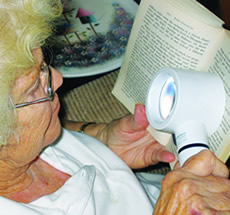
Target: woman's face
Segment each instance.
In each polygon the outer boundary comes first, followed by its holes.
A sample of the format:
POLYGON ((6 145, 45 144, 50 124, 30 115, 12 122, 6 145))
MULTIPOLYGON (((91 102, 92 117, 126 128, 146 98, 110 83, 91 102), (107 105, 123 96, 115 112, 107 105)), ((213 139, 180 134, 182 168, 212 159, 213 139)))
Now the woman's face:
MULTIPOLYGON (((8 139, 9 144, 6 145, 5 150, 8 159, 10 158, 15 162, 20 165, 25 165, 37 157, 38 155, 44 147, 51 143, 59 136, 61 127, 59 122, 58 113, 60 106, 59 100, 57 95, 55 92, 53 101, 47 101, 35 104, 30 105, 16 109, 17 115, 17 127, 19 135, 19 144, 14 136, 8 139)), ((40 75, 41 71, 41 67, 44 62, 42 54, 41 49, 34 49, 33 54, 36 60, 37 66, 31 69, 28 74, 21 76, 17 78, 13 87, 11 93, 14 103, 21 103, 27 101, 33 101, 41 98, 46 97, 44 86, 45 79, 40 75)), ((52 81, 52 88, 54 92, 61 86, 63 80, 61 75, 58 71, 51 67, 52 81)))

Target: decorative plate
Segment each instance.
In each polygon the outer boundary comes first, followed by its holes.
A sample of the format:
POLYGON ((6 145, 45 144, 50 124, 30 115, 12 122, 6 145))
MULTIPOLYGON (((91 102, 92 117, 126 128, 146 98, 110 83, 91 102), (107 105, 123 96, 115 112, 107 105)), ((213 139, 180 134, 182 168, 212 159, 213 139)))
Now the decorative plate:
POLYGON ((52 65, 62 73, 63 77, 67 78, 76 77, 81 77, 95 75, 111 71, 120 67, 128 40, 129 36, 138 6, 133 0, 64 0, 64 10, 55 34, 53 38, 54 42, 53 51, 54 55, 52 65))

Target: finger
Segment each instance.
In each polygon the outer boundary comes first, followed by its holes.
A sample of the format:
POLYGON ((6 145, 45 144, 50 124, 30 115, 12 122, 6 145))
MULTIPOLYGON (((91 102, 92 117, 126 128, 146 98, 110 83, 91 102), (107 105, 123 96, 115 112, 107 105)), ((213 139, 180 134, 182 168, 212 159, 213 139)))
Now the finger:
MULTIPOLYGON (((162 201, 161 208, 162 209, 159 209, 160 214, 173 214, 171 215, 178 214, 186 214, 185 211, 186 205, 184 201, 182 201, 188 196, 190 196, 190 193, 188 193, 184 192, 186 188, 182 188, 182 191, 181 188, 181 187, 177 185, 175 185, 173 189, 169 189, 166 191, 166 195, 163 195, 163 198, 161 198, 161 203, 162 201), (181 194, 180 190, 183 192, 181 194), (181 196, 183 196, 183 200, 182 199, 181 196)), ((164 191, 163 194, 165 193, 164 191)))
POLYGON ((166 150, 165 147, 164 147, 158 143, 155 143, 151 145, 146 149, 146 152, 150 152, 150 154, 148 153, 146 153, 146 155, 150 155, 149 161, 150 163, 148 165, 154 164, 160 162, 164 162, 168 163, 174 161, 175 159, 175 158, 174 154, 166 150))
MULTIPOLYGON (((217 211, 219 212, 213 211, 215 212, 217 213, 213 213, 213 214, 218 215, 229 215, 230 214, 230 210, 226 211, 217 211)), ((208 215, 211 213, 207 213, 204 215, 208 215)))
POLYGON ((166 175, 162 181, 161 191, 164 192, 173 187, 177 189, 173 192, 178 192, 183 195, 180 197, 184 198, 187 196, 193 195, 196 192, 201 194, 207 198, 211 196, 214 192, 215 193, 213 201, 217 201, 215 200, 216 198, 218 193, 223 194, 224 198, 228 200, 230 203, 230 194, 229 190, 230 186, 230 181, 226 178, 215 176, 211 176, 201 177, 193 174, 187 171, 183 171, 182 169, 178 169, 170 172, 166 175))
POLYGON ((211 209, 205 209, 205 210, 201 212, 203 213, 193 213, 196 215, 196 214, 209 215, 229 215, 230 213, 230 211, 218 211, 211 209))
POLYGON ((143 129, 147 128, 148 124, 149 125, 146 115, 145 106, 142 104, 139 103, 135 105, 134 118, 134 128, 138 129, 142 128, 143 129))
POLYGON ((174 170, 180 168, 180 165, 178 160, 175 165, 173 167, 174 170))
MULTIPOLYGON (((204 197, 206 198, 202 200, 205 201, 206 205, 208 205, 208 208, 212 208, 214 211, 218 211, 220 212, 222 211, 224 215, 227 211, 229 215, 230 213, 229 214, 230 209, 229 204, 229 199, 228 199, 222 194, 220 194, 215 196, 217 198, 213 198, 209 199, 208 197, 204 197)), ((220 213, 215 213, 218 214, 220 213)))
POLYGON ((229 171, 225 164, 223 162, 216 158, 216 157, 211 151, 207 150, 204 150, 187 160, 182 167, 182 169, 190 172, 200 176, 204 176, 213 175, 223 177, 228 177, 229 175, 229 171))
POLYGON ((203 195, 203 193, 201 194, 197 194, 192 196, 186 200, 188 207, 188 212, 190 212, 190 214, 203 214, 208 215, 215 214, 229 214, 230 209, 229 202, 229 198, 226 198, 226 195, 223 195, 223 193, 210 193, 207 195, 203 195))
MULTIPOLYGON (((190 183, 189 188, 187 182, 184 184, 187 186, 175 185, 173 189, 168 189, 164 192, 162 192, 155 207, 155 214, 195 214, 193 215, 200 214, 228 214, 230 210, 229 198, 227 198, 228 195, 223 191, 218 189, 214 191, 210 192, 206 190, 205 186, 201 186, 199 192, 197 193, 198 190, 193 188, 198 186, 195 186, 190 183), (226 194, 224 196, 223 192, 226 194)), ((196 185, 200 183, 197 181, 196 185)), ((182 185, 185 182, 181 182, 182 185)))
POLYGON ((161 193, 162 197, 160 196, 161 197, 161 201, 166 201, 168 205, 160 205, 164 207, 164 208, 159 210, 165 212, 162 214, 176 214, 180 215, 187 214, 202 214, 204 213, 200 213, 200 208, 204 209, 205 207, 209 207, 209 206, 206 200, 207 199, 211 196, 210 192, 206 190, 205 186, 202 185, 202 181, 197 181, 194 179, 187 179, 178 182, 172 186, 173 187, 167 189, 161 193), (170 193, 170 197, 169 195, 165 195, 166 192, 166 194, 170 193))
POLYGON ((166 209, 169 201, 172 194, 172 190, 170 189, 169 189, 164 192, 161 191, 160 195, 154 208, 154 212, 153 215, 159 215, 164 214, 164 212, 166 209))
POLYGON ((125 131, 126 132, 144 131, 145 131, 149 124, 146 115, 145 108, 146 107, 142 104, 139 103, 135 105, 134 115, 129 114, 125 117, 121 119, 120 124, 121 122, 121 129, 125 131))
POLYGON ((169 163, 174 161, 175 159, 175 158, 174 154, 164 149, 163 149, 161 150, 160 150, 159 154, 159 158, 157 159, 161 162, 164 162, 169 163))

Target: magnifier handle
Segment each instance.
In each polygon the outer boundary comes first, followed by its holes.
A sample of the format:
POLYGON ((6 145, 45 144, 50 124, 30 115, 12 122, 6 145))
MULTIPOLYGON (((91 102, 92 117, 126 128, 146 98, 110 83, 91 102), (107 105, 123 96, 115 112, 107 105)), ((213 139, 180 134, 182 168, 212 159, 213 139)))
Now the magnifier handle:
POLYGON ((207 149, 205 150, 209 149, 209 148, 208 144, 204 143, 189 143, 191 144, 187 144, 182 147, 179 148, 178 151, 179 162, 180 166, 184 166, 183 165, 187 159, 188 159, 194 155, 200 152, 201 151, 207 149))

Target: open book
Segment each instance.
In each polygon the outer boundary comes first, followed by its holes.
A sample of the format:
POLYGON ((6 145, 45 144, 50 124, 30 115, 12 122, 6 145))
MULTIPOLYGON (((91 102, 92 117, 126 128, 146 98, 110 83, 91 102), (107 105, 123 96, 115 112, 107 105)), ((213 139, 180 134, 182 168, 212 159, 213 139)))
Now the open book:
MULTIPOLYGON (((225 163, 230 155, 230 33, 222 27, 224 22, 204 7, 194 0, 142 0, 138 10, 134 24, 131 33, 122 66, 117 80, 112 92, 133 114, 134 108, 136 103, 145 103, 146 95, 149 85, 155 73, 161 68, 167 66, 176 68, 189 69, 199 71, 215 73, 219 75, 224 82, 226 94, 226 106, 224 115, 221 124, 217 130, 209 139, 209 145, 211 150, 225 163)), ((150 133, 163 145, 167 145, 168 149, 176 154, 175 144, 172 144, 172 138, 170 134, 160 132, 153 129, 149 128, 150 133)), ((218 105, 214 100, 213 105, 218 105)))

